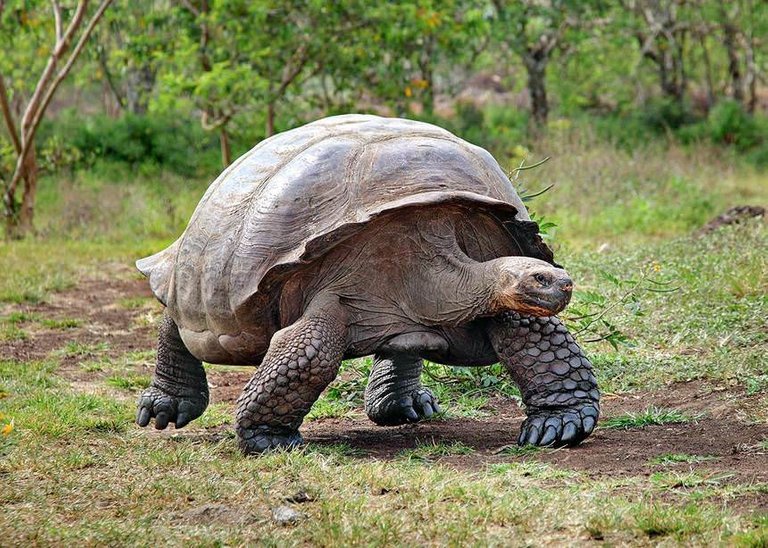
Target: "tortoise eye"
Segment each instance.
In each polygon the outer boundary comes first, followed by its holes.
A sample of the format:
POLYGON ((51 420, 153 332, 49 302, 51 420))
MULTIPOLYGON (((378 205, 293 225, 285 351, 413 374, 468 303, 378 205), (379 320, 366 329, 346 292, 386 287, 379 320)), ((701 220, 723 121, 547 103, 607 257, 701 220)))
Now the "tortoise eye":
POLYGON ((534 279, 539 283, 543 285, 548 285, 549 281, 548 276, 542 273, 538 273, 534 275, 534 279))

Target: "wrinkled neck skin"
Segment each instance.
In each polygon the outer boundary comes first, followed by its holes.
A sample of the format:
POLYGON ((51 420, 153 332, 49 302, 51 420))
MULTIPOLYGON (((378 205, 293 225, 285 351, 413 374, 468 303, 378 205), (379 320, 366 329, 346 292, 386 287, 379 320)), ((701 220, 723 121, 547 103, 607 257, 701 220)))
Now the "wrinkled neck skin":
MULTIPOLYGON (((504 264, 508 268, 517 261, 524 262, 528 258, 504 257, 484 262, 478 262, 467 256, 455 245, 443 249, 444 253, 431 257, 427 264, 431 265, 423 284, 415 284, 411 299, 422 320, 427 324, 444 325, 461 325, 477 318, 497 315, 510 310, 516 310, 524 313, 526 305, 515 298, 514 292, 499 293, 501 268, 504 264)), ((521 263, 521 273, 525 269, 521 263)))

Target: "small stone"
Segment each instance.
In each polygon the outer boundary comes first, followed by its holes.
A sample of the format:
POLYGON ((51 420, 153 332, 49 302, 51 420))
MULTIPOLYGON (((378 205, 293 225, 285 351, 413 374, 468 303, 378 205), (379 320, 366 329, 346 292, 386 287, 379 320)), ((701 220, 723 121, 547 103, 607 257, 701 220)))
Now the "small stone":
POLYGON ((304 514, 295 510, 289 506, 285 505, 272 508, 272 518, 274 522, 282 526, 294 525, 304 518, 304 514))

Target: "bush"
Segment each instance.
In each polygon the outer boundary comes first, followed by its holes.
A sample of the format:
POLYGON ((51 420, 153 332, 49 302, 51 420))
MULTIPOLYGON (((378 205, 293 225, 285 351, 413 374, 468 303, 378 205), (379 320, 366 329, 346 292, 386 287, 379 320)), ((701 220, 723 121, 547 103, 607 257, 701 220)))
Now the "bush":
POLYGON ((739 103, 731 100, 720 101, 713 109, 708 116, 707 123, 710 138, 713 142, 719 144, 733 145, 741 151, 752 148, 760 143, 761 137, 756 119, 748 114, 739 103))
POLYGON ((636 115, 642 124, 650 130, 659 133, 671 130, 677 130, 685 126, 697 122, 696 118, 692 113, 689 106, 685 103, 664 98, 650 99, 636 115))
POLYGON ((219 165, 219 150, 216 136, 205 132, 196 121, 178 116, 160 115, 142 116, 126 114, 116 119, 101 115, 84 119, 75 112, 69 111, 42 130, 41 140, 51 140, 64 136, 69 146, 77 150, 83 162, 90 165, 97 159, 125 163, 133 166, 148 164, 162 167, 179 174, 191 176, 219 165))

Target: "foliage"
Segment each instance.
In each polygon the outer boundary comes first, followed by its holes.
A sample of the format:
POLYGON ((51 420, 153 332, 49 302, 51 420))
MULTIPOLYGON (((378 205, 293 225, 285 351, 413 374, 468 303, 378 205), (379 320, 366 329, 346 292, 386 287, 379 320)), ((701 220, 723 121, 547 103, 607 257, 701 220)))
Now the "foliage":
POLYGON ((209 135, 196 125, 168 114, 156 114, 151 116, 137 115, 128 113, 116 119, 105 116, 96 116, 83 119, 73 110, 61 115, 55 126, 46 128, 46 132, 52 135, 52 139, 59 135, 68 135, 67 144, 75 157, 82 160, 75 165, 92 166, 95 161, 108 161, 123 162, 130 166, 161 166, 175 173, 188 176, 215 172, 218 161, 218 148, 209 135))

